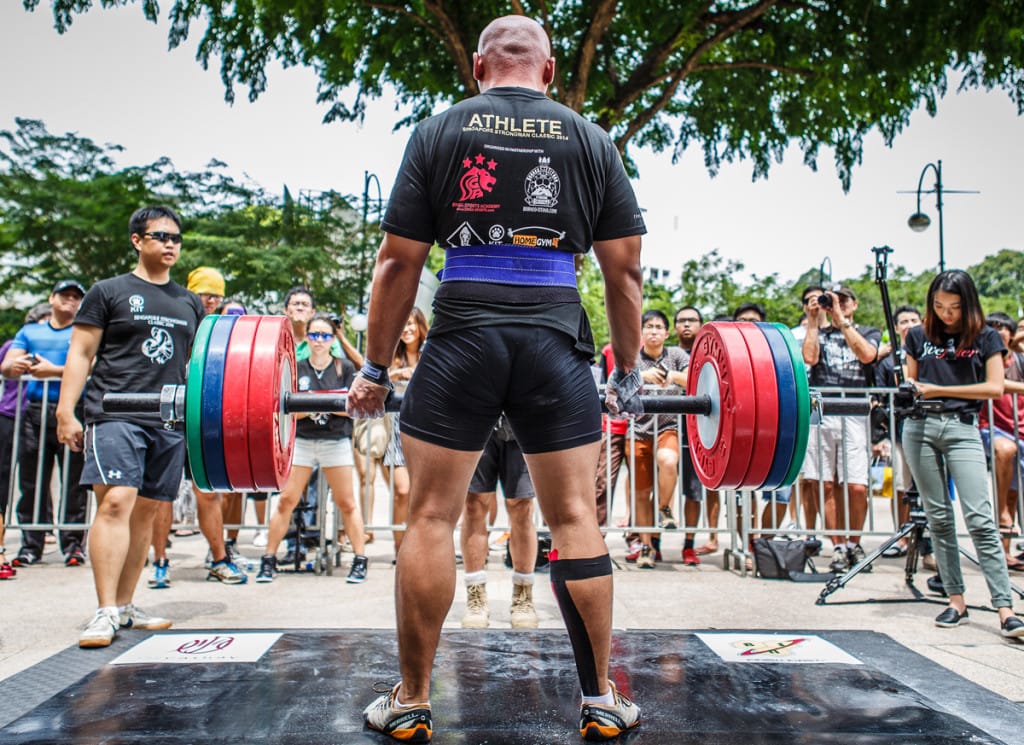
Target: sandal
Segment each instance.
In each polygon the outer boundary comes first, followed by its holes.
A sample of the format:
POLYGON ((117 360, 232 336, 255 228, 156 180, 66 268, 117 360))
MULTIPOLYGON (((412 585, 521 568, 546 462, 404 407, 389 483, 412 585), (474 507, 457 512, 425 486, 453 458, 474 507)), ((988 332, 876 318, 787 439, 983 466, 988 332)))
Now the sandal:
POLYGON ((906 546, 902 546, 898 544, 894 544, 881 553, 882 557, 887 558, 898 558, 906 556, 908 550, 906 546))
POLYGON ((1014 525, 1009 525, 999 524, 999 531, 1001 538, 1015 538, 1020 536, 1020 530, 1014 525))
POLYGON ((719 550, 717 544, 707 543, 697 548, 694 552, 698 555, 707 555, 715 553, 719 550))
POLYGON ((1017 557, 1011 556, 1007 556, 1007 567, 1009 571, 1024 572, 1024 561, 1017 557))

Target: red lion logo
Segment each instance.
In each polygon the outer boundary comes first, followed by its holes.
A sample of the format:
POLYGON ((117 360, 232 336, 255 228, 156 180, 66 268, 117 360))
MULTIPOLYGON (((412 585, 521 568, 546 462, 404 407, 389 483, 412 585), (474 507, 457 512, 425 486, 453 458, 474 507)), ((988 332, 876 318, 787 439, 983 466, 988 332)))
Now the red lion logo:
POLYGON ((460 180, 461 200, 465 201, 478 199, 484 196, 485 192, 491 192, 497 178, 490 173, 498 165, 493 159, 486 162, 487 169, 481 167, 486 163, 483 155, 478 154, 474 159, 465 158, 463 165, 467 170, 460 180))

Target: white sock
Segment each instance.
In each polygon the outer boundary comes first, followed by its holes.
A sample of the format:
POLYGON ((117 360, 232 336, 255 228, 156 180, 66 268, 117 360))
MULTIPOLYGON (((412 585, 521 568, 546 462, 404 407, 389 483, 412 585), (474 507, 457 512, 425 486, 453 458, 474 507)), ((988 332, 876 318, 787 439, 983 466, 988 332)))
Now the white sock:
POLYGON ((466 572, 464 576, 464 582, 466 587, 473 585, 486 584, 487 578, 487 574, 486 570, 481 570, 474 572, 466 572))
POLYGON ((119 616, 120 610, 119 606, 101 606, 98 610, 103 612, 104 614, 112 616, 119 616))
POLYGON ((846 545, 846 546, 848 550, 853 550, 857 545, 858 544, 848 541, 847 540, 846 545))
POLYGON ((131 603, 126 605, 118 606, 114 607, 114 611, 120 613, 124 612, 128 612, 131 607, 131 603))
POLYGON ((534 586, 535 576, 533 572, 529 573, 521 573, 513 571, 513 585, 523 585, 534 586))
POLYGON ((615 700, 614 693, 611 688, 607 694, 595 696, 590 696, 582 695, 583 703, 590 704, 595 704, 607 706, 615 706, 615 700))
POLYGON ((394 700, 396 708, 410 708, 418 706, 425 706, 429 705, 429 702, 409 703, 407 704, 400 701, 397 691, 394 700))

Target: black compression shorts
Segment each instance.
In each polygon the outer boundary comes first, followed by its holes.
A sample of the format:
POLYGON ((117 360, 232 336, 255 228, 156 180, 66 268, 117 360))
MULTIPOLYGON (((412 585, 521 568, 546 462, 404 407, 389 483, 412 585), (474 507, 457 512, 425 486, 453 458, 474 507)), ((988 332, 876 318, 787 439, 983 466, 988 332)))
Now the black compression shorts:
POLYGON ((574 348, 574 340, 562 332, 542 326, 509 325, 476 327, 430 337, 405 394, 400 416, 403 434, 454 450, 471 451, 482 450, 501 412, 505 412, 518 442, 525 454, 551 452, 573 448, 600 440, 600 401, 588 359, 574 348))

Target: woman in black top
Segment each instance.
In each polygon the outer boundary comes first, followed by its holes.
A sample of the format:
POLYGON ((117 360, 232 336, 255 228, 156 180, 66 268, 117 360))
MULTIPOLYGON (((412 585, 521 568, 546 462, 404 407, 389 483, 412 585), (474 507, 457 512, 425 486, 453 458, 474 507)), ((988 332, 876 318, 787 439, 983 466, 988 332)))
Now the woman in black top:
MULTIPOLYGON (((276 551, 290 524, 291 514, 308 483, 315 467, 321 466, 335 502, 343 518, 344 530, 355 554, 347 581, 351 583, 363 582, 366 578, 367 564, 363 519, 353 488, 352 422, 344 411, 336 413, 297 414, 296 437, 291 471, 287 482, 280 495, 276 511, 271 517, 266 551, 256 581, 262 583, 273 581, 277 572, 276 551)), ((318 312, 307 325, 307 336, 310 346, 310 357, 297 363, 297 387, 299 391, 343 390, 349 387, 356 372, 350 360, 334 358, 329 351, 339 332, 329 316, 318 312)))
POLYGON ((948 492, 947 469, 955 484, 957 497, 994 605, 998 611, 1003 637, 1024 637, 1024 622, 1013 614, 1007 567, 990 501, 985 457, 976 419, 983 400, 999 398, 1004 390, 1003 354, 1006 350, 997 332, 986 326, 977 291, 971 277, 961 270, 942 272, 930 284, 924 325, 909 330, 906 340, 908 378, 927 407, 904 423, 902 439, 905 455, 919 489, 932 536, 938 567, 950 604, 934 621, 938 627, 954 627, 967 622, 968 614, 964 598, 964 583, 959 559, 954 509, 948 492))

